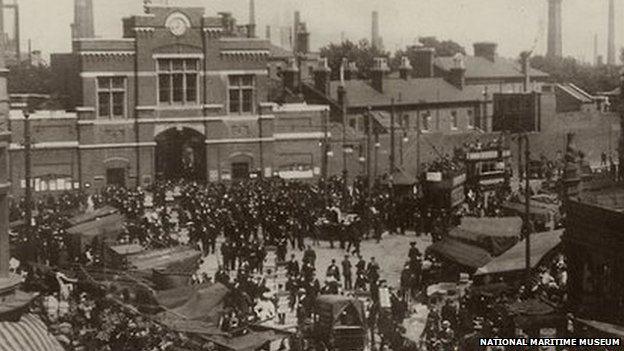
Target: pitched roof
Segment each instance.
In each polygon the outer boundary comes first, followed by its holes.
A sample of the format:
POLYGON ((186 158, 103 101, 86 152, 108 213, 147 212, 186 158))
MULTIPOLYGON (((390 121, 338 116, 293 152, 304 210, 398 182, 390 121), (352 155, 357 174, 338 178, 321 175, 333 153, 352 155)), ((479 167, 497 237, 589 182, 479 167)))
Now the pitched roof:
POLYGON ((566 83, 564 84, 558 84, 556 85, 559 90, 562 91, 578 101, 582 103, 594 103, 594 97, 577 86, 571 83, 566 83))
MULTIPOLYGON (((442 78, 415 78, 407 80, 401 79, 386 78, 383 82, 383 93, 376 90, 371 86, 370 81, 360 80, 353 80, 345 81, 345 88, 347 92, 347 100, 350 107, 385 106, 390 106, 392 98, 396 98, 396 105, 411 104, 422 104, 456 102, 479 101, 483 98, 482 93, 482 88, 477 86, 465 86, 464 89, 460 89, 447 82, 442 78)), ((330 86, 331 96, 334 100, 338 100, 337 91, 341 81, 331 81, 330 86)))
POLYGON ((270 51, 270 57, 275 58, 290 58, 294 57, 294 56, 293 52, 282 47, 272 44, 271 44, 269 49, 270 51))
MULTIPOLYGON (((507 78, 511 77, 518 78, 522 78, 523 76, 520 64, 516 61, 498 56, 492 61, 482 57, 472 56, 464 56, 464 62, 466 70, 466 79, 493 78, 507 78)), ((454 67, 454 57, 436 57, 434 63, 440 69, 447 71, 454 67)), ((548 74, 530 67, 530 77, 548 78, 548 74)))

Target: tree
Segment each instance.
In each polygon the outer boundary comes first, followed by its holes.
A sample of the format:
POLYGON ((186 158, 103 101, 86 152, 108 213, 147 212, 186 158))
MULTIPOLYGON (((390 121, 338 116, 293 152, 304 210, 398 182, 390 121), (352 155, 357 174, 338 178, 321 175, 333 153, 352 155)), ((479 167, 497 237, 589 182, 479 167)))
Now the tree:
POLYGON ((559 82, 572 83, 589 92, 593 93, 612 90, 617 86, 619 80, 617 67, 605 65, 597 66, 580 63, 573 58, 569 57, 562 58, 556 57, 535 56, 531 58, 531 67, 547 73, 550 75, 552 81, 559 82))
MULTIPOLYGON (((455 56, 457 53, 466 54, 465 49, 457 43, 451 40, 440 41, 435 37, 423 37, 419 38, 420 44, 424 47, 434 48, 436 56, 455 56)), ((401 57, 406 56, 411 62, 415 62, 416 58, 416 52, 417 46, 409 46, 405 49, 401 49, 397 50, 391 60, 390 65, 393 71, 397 71, 401 63, 401 57)))
POLYGON ((340 67, 344 57, 350 62, 355 62, 358 68, 358 79, 369 79, 369 71, 372 66, 375 57, 389 57, 389 53, 379 50, 371 45, 368 40, 363 39, 356 43, 348 40, 338 44, 332 43, 320 49, 321 56, 327 58, 329 65, 332 70, 332 79, 337 80, 340 75, 340 67))
POLYGON ((447 40, 439 41, 436 37, 432 36, 418 38, 419 42, 424 46, 434 48, 437 56, 453 56, 459 53, 465 55, 466 51, 464 47, 457 43, 451 40, 447 40))
POLYGON ((53 75, 49 66, 33 66, 23 63, 23 64, 14 66, 9 69, 8 80, 8 92, 13 94, 20 93, 43 94, 51 94, 54 89, 52 88, 53 82, 53 75))

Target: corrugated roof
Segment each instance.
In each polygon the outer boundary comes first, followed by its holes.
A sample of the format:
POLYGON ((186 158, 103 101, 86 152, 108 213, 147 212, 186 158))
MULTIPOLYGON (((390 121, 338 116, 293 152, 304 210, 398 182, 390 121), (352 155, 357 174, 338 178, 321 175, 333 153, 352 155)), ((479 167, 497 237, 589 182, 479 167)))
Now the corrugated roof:
MULTIPOLYGON (((477 86, 465 86, 464 89, 460 89, 447 82, 442 78, 416 78, 407 80, 401 79, 386 78, 383 82, 383 93, 376 90, 372 87, 370 81, 360 80, 350 80, 344 82, 347 93, 347 99, 349 106, 354 107, 379 106, 390 106, 392 98, 397 99, 396 104, 422 104, 455 102, 478 101, 483 100, 482 88, 477 86)), ((341 81, 332 81, 330 85, 331 96, 335 101, 338 98, 337 93, 341 81)))
MULTIPOLYGON (((526 261, 526 240, 522 240, 500 256, 495 258, 490 262, 477 270, 476 275, 492 274, 510 272, 525 269, 526 261)), ((545 256, 558 245, 561 243, 561 237, 564 230, 556 230, 551 232, 535 233, 531 235, 531 258, 530 262, 532 268, 536 267, 545 256)))
MULTIPOLYGON (((518 78, 522 78, 523 76, 520 63, 513 60, 498 56, 492 61, 482 57, 472 56, 464 56, 464 62, 466 70, 466 79, 491 78, 507 78, 511 77, 518 78)), ((439 68, 445 71, 448 71, 455 66, 454 57, 436 57, 434 63, 439 68)), ((548 74, 530 67, 530 77, 548 78, 548 74)))

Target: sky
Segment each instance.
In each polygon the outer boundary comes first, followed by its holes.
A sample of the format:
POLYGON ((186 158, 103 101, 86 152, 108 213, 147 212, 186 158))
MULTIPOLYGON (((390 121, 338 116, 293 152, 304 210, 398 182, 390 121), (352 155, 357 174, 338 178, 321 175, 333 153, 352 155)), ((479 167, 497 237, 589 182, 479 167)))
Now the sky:
MULTIPOLYGON (((356 40, 371 37, 371 11, 378 10, 380 18, 380 30, 386 49, 392 52, 399 48, 414 43, 419 36, 435 36, 441 39, 451 39, 457 41, 472 54, 472 43, 479 41, 497 41, 499 55, 516 58, 520 52, 535 47, 537 55, 546 51, 547 19, 547 0, 256 0, 258 35, 264 35, 266 25, 278 26, 292 23, 293 11, 298 9, 311 34, 311 46, 314 50, 330 42, 339 42, 343 36, 347 39, 356 40)), ((28 40, 32 39, 32 48, 40 50, 45 54, 71 51, 70 24, 73 20, 73 0, 7 0, 3 0, 7 3, 19 1, 21 22, 22 48, 26 51, 28 40)), ((598 35, 598 52, 606 57, 606 49, 608 0, 563 0, 563 49, 564 55, 591 62, 594 55, 594 35, 598 35)), ((121 37, 121 18, 142 12, 142 0, 93 0, 95 9, 95 28, 97 37, 121 37)), ((206 15, 215 15, 220 11, 232 12, 240 24, 248 22, 248 0, 152 0, 191 5, 200 5, 206 7, 206 15)), ((616 48, 622 47, 624 42, 624 20, 616 24, 616 48)), ((616 20, 623 18, 624 0, 616 0, 616 20)), ((10 14, 5 14, 7 27, 12 21, 10 14)))

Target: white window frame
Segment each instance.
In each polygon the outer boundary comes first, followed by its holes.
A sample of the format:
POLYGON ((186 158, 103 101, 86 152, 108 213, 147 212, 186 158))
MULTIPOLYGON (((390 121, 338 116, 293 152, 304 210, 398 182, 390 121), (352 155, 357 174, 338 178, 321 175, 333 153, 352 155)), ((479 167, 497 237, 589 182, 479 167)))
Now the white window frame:
POLYGON ((467 128, 471 130, 475 129, 476 126, 475 125, 476 120, 475 119, 475 111, 472 109, 468 109, 467 112, 467 128))
POLYGON ((127 116, 127 77, 123 76, 103 76, 101 77, 97 77, 95 81, 96 89, 96 114, 97 118, 104 119, 104 118, 111 119, 125 119, 127 116), (109 94, 109 116, 104 116, 100 115, 100 93, 105 93, 109 94), (119 116, 114 115, 114 93, 119 93, 119 92, 123 93, 123 114, 119 116), (115 88, 113 85, 113 80, 117 78, 123 80, 123 88, 115 88), (103 89, 100 85, 100 79, 105 79, 109 81, 108 87, 103 89))
POLYGON ((422 132, 426 133, 431 132, 432 115, 430 111, 426 111, 418 116, 421 120, 420 119, 420 124, 419 129, 420 127, 420 132, 422 132))
POLYGON ((157 97, 157 101, 158 105, 171 106, 193 106, 199 104, 201 60, 193 56, 185 57, 171 56, 173 57, 161 56, 155 57, 157 84, 156 83, 157 97), (182 74, 182 101, 174 101, 173 77, 178 74, 182 74), (168 86, 169 96, 167 101, 161 101, 161 94, 160 79, 161 75, 167 75, 169 78, 169 88, 168 86), (187 93, 187 76, 192 74, 195 75, 195 100, 188 100, 187 93), (182 70, 174 70, 174 61, 182 61, 182 70), (187 61, 192 61, 196 62, 196 69, 188 69, 187 65, 187 61), (169 70, 161 70, 161 62, 168 62, 169 70))
POLYGON ((255 113, 256 107, 256 76, 252 74, 233 74, 227 76, 227 108, 228 114, 241 115, 251 115, 255 113), (232 90, 237 90, 239 93, 239 107, 238 111, 231 111, 231 97, 230 95, 232 90), (251 111, 243 111, 243 92, 250 89, 251 93, 251 111), (243 77, 251 77, 251 85, 232 85, 231 81, 233 77, 237 77, 241 78, 241 83, 243 77))
POLYGON ((452 110, 451 113, 451 130, 455 131, 459 130, 459 118, 458 111, 456 110, 452 110))

